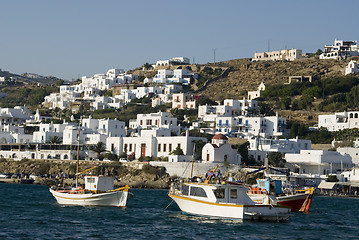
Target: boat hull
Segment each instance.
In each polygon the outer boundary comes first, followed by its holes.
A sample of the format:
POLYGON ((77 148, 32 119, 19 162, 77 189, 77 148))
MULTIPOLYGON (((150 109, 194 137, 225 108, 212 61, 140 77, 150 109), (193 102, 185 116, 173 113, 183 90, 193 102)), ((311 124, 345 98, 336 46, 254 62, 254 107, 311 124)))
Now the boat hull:
POLYGON ((128 196, 128 191, 118 191, 102 193, 97 194, 93 193, 83 193, 73 194, 66 192, 60 192, 50 189, 50 191, 55 198, 59 204, 70 205, 93 206, 108 206, 121 207, 125 207, 127 202, 128 196))
POLYGON ((292 212, 296 212, 300 211, 300 210, 308 196, 308 194, 294 194, 296 195, 291 195, 281 196, 277 197, 277 204, 281 205, 282 206, 286 206, 291 207, 292 212))
POLYGON ((199 216, 203 216, 215 218, 221 218, 245 221, 247 220, 266 221, 288 221, 290 214, 290 209, 285 207, 265 205, 240 205, 225 203, 214 203, 196 199, 180 196, 169 194, 169 197, 173 199, 177 204, 183 213, 193 215, 199 216))

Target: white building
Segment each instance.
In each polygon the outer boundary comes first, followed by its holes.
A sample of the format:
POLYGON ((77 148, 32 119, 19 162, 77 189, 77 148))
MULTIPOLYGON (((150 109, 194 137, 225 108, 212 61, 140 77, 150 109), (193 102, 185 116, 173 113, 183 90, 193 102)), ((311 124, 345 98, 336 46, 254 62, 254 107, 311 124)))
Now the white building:
POLYGON ((328 131, 336 131, 340 130, 347 129, 359 128, 359 111, 351 111, 347 112, 341 112, 330 115, 319 115, 318 118, 318 128, 323 127, 328 129, 328 131))
POLYGON ((185 109, 196 109, 196 101, 192 95, 184 93, 174 93, 172 96, 172 108, 185 109))
POLYGON ((140 157, 168 157, 170 153, 174 151, 177 147, 183 150, 184 155, 193 155, 194 143, 200 140, 206 142, 206 138, 196 137, 190 137, 187 131, 186 136, 160 136, 148 135, 133 137, 111 137, 107 138, 106 146, 107 150, 119 155, 125 152, 127 155, 131 155, 136 159, 140 157))
POLYGON ((359 56, 359 49, 357 43, 357 41, 350 41, 336 40, 335 38, 334 45, 325 45, 324 48, 324 52, 320 55, 320 59, 343 59, 354 56, 359 56))
POLYGON ((175 57, 168 60, 161 60, 157 61, 154 67, 167 67, 172 65, 185 64, 190 64, 190 62, 189 58, 183 57, 175 57))
POLYGON ((230 164, 240 165, 241 161, 241 157, 237 150, 230 144, 228 142, 228 138, 222 134, 218 134, 213 137, 212 142, 213 143, 206 143, 202 149, 202 161, 206 162, 221 163, 222 163, 226 162, 230 164))
POLYGON ((300 49, 284 49, 286 50, 282 50, 269 52, 255 53, 253 58, 252 61, 279 61, 281 60, 294 61, 294 60, 302 58, 302 50, 300 49))
POLYGON ((258 86, 258 87, 256 91, 248 91, 248 100, 252 100, 260 97, 261 96, 261 92, 265 91, 265 86, 263 82, 258 86))
POLYGON ((298 138, 292 139, 265 139, 256 137, 252 137, 248 139, 249 145, 248 155, 257 161, 262 161, 269 155, 267 154, 271 152, 290 153, 295 153, 299 154, 301 150, 311 150, 311 140, 299 139, 298 138))
POLYGON ((232 116, 236 116, 245 115, 249 112, 247 111, 258 108, 258 102, 255 100, 249 100, 245 98, 241 99, 243 100, 225 99, 224 101, 224 105, 226 106, 230 106, 232 111, 232 116))
POLYGON ((238 137, 242 138, 246 138, 254 136, 259 136, 267 138, 271 137, 282 136, 285 134, 286 122, 286 118, 282 117, 277 114, 276 116, 262 116, 252 117, 248 116, 232 117, 216 117, 216 134, 221 133, 230 136, 238 137))
POLYGON ((301 150, 299 154, 293 153, 289 153, 285 154, 285 159, 289 165, 291 172, 302 174, 326 175, 330 174, 334 174, 339 171, 343 171, 352 167, 353 166, 352 159, 349 155, 343 155, 335 151, 321 150, 301 150))
POLYGON ((186 85, 190 84, 192 78, 197 78, 197 74, 193 73, 186 69, 178 69, 172 70, 164 69, 160 69, 156 75, 154 76, 153 81, 154 83, 165 84, 177 83, 181 84, 186 85))
POLYGON ((24 106, 17 106, 13 108, 0 108, 0 124, 18 124, 25 123, 27 119, 28 120, 29 120, 34 117, 33 116, 28 108, 24 106))
POLYGON ((163 128, 167 128, 168 129, 175 134, 178 135, 180 134, 180 128, 177 124, 177 118, 172 117, 170 112, 159 112, 158 113, 142 114, 137 114, 137 119, 131 119, 129 122, 129 128, 132 129, 137 129, 140 133, 141 129, 163 128))
POLYGON ((52 124, 54 123, 41 123, 37 126, 39 126, 39 131, 37 131, 33 132, 33 142, 36 143, 49 143, 51 139, 51 138, 55 137, 55 136, 60 138, 62 141, 63 136, 63 132, 67 126, 74 125, 74 123, 52 124))
POLYGON ((353 60, 351 60, 348 64, 346 68, 345 69, 345 75, 352 74, 358 74, 359 72, 359 66, 357 62, 353 60))
POLYGON ((347 154, 351 156, 352 160, 353 163, 357 166, 359 166, 359 148, 355 147, 356 148, 350 147, 338 147, 337 150, 337 152, 341 153, 343 155, 347 154))
MULTIPOLYGON (((22 144, 16 143, 18 144, 12 144, 0 145, 1 150, 0 151, 0 157, 8 158, 18 160, 25 158, 30 159, 44 159, 73 160, 77 160, 77 145, 68 145, 60 144, 62 145, 54 144, 42 144, 38 143, 36 144, 30 143, 22 144)), ((79 159, 83 160, 87 158, 94 158, 95 154, 87 149, 80 145, 79 159)))

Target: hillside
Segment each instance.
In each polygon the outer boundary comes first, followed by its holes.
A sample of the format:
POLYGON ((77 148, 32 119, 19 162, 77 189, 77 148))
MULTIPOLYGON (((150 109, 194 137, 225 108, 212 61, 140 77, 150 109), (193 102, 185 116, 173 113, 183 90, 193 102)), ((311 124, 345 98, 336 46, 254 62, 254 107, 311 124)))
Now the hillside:
POLYGON ((216 100, 220 100, 224 98, 236 98, 246 96, 246 91, 254 91, 262 81, 266 85, 272 85, 278 83, 284 83, 288 82, 289 76, 305 76, 309 75, 317 79, 333 76, 343 75, 343 70, 349 61, 325 60, 321 60, 313 58, 303 59, 290 62, 279 61, 277 62, 272 61, 260 62, 251 62, 250 59, 242 59, 226 61, 216 64, 210 64, 210 66, 232 68, 227 77, 222 78, 209 84, 205 88, 200 90, 199 93, 209 96, 211 96, 216 100))

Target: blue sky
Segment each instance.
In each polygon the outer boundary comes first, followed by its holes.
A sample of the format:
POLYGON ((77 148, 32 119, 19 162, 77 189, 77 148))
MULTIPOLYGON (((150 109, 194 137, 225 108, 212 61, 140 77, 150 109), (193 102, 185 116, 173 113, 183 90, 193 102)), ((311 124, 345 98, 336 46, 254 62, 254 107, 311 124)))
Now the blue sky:
POLYGON ((144 0, 121 1, 117 0, 96 1, 86 0, 63 0, 59 1, 39 0, 9 0, 0 2, 0 69, 19 74, 28 72, 54 76, 69 80, 84 75, 90 76, 97 73, 104 73, 110 68, 114 67, 129 70, 148 62, 153 63, 161 59, 167 59, 177 56, 185 56, 198 63, 213 62, 213 49, 216 49, 216 61, 252 57, 255 51, 259 52, 266 51, 270 40, 270 50, 277 50, 286 48, 297 48, 307 52, 313 52, 327 44, 332 44, 335 38, 343 40, 359 40, 356 17, 357 1, 349 0, 340 4, 336 1, 328 0, 277 1, 207 0, 184 0, 180 1, 144 0))

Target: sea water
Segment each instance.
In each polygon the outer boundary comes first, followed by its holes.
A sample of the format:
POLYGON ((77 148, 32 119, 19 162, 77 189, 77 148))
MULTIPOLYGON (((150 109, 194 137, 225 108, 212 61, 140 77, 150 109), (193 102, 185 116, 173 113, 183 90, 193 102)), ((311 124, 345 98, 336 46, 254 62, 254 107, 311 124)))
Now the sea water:
POLYGON ((311 208, 311 213, 307 214, 299 213, 293 213, 288 223, 248 222, 243 223, 236 221, 218 220, 182 215, 175 203, 166 208, 171 202, 166 190, 155 190, 133 189, 134 197, 129 200, 126 208, 66 206, 58 205, 46 186, 32 185, 0 184, 0 239, 359 239, 359 199, 314 196, 311 208))

